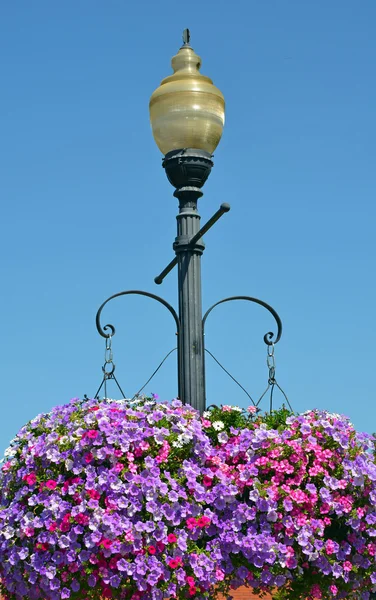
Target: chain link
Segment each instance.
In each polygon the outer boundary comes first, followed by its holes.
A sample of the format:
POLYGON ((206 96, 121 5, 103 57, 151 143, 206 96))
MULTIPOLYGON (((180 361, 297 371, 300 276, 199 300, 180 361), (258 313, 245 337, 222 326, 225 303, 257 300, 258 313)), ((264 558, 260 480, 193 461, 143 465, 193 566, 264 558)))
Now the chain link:
POLYGON ((268 380, 269 384, 270 385, 274 384, 276 380, 275 379, 275 369, 276 369, 274 353, 274 344, 272 343, 273 344, 267 346, 267 365, 269 372, 268 380))
POLYGON ((105 378, 110 378, 113 374, 115 369, 115 365, 113 361, 112 340, 112 336, 110 335, 109 337, 105 339, 105 361, 103 366, 102 369, 105 378), (110 365, 109 367, 107 366, 110 365))
POLYGON ((113 362, 112 342, 112 336, 110 335, 109 337, 105 339, 105 363, 108 363, 113 362))

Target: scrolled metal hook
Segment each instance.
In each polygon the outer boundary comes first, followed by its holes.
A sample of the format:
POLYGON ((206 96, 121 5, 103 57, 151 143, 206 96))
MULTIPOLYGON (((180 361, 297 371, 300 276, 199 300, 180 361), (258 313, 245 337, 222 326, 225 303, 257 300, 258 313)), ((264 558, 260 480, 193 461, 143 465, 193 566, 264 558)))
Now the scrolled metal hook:
MULTIPOLYGON (((104 334, 98 329, 98 325, 97 323, 97 328, 100 334, 107 339, 112 337, 116 332, 116 331, 115 327, 111 324, 106 324, 103 328, 103 332, 107 331, 109 328, 111 333, 102 335, 104 334)), ((100 323, 99 326, 100 328, 100 323)), ((102 306, 103 308, 103 305, 102 306)))
MULTIPOLYGON (((273 341, 274 334, 273 332, 269 332, 264 335, 263 339, 266 345, 270 346, 278 342, 280 338, 280 334, 278 334, 276 340, 273 341)), ((282 325, 281 323, 281 327, 282 329, 282 325)))
POLYGON ((115 294, 106 299, 102 304, 98 310, 96 316, 96 327, 99 334, 103 337, 108 339, 113 336, 116 332, 115 327, 111 324, 107 324, 102 328, 100 321, 102 311, 106 304, 114 298, 126 295, 139 295, 143 296, 148 297, 155 300, 167 308, 174 318, 177 330, 177 334, 179 334, 180 325, 178 315, 174 309, 167 301, 160 297, 154 294, 148 292, 137 290, 127 290, 115 294), (106 333, 109 329, 110 333, 106 333))
POLYGON ((276 337, 273 332, 267 332, 263 337, 264 342, 267 346, 271 346, 279 341, 281 337, 282 333, 282 322, 277 312, 270 305, 263 301, 259 299, 253 297, 247 296, 234 296, 232 297, 224 298, 213 305, 207 310, 203 318, 202 323, 202 329, 204 334, 205 323, 207 318, 214 308, 219 305, 224 303, 236 300, 243 300, 252 302, 257 304, 267 309, 271 313, 275 320, 278 328, 276 337))

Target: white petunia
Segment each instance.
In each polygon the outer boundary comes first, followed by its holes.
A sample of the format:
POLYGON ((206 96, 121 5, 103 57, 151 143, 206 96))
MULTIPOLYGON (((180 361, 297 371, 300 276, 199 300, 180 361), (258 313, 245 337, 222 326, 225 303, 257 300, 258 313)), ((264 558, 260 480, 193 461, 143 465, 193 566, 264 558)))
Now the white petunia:
POLYGON ((184 431, 186 430, 187 426, 186 422, 178 422, 177 421, 176 426, 179 430, 184 431))
POLYGON ((8 526, 3 529, 2 534, 5 539, 10 539, 14 536, 15 532, 15 529, 13 528, 14 527, 8 526))
POLYGON ((137 398, 133 400, 127 400, 127 404, 132 405, 134 405, 139 403, 143 400, 141 398, 137 398))
POLYGON ((218 431, 222 431, 224 428, 224 423, 221 421, 214 421, 212 425, 215 430, 218 431))
POLYGON ((204 411, 203 414, 203 418, 208 419, 210 419, 211 415, 211 412, 209 411, 204 411))
POLYGON ((5 450, 4 455, 7 457, 13 457, 17 454, 17 450, 11 447, 9 447, 5 450))
POLYGON ((178 442, 183 445, 187 444, 192 438, 193 437, 185 433, 183 433, 178 436, 178 442))

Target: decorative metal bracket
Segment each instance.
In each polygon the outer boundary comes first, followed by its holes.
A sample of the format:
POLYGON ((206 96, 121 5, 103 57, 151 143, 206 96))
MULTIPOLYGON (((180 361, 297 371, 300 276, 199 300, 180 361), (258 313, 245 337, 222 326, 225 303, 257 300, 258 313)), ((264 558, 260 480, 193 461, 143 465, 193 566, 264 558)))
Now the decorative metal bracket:
POLYGON ((202 322, 202 326, 203 334, 204 336, 205 325, 207 318, 214 308, 219 305, 225 303, 232 301, 239 300, 243 300, 252 302, 262 306, 268 310, 273 316, 277 324, 278 329, 276 338, 273 340, 275 335, 273 332, 269 332, 264 335, 264 342, 269 346, 275 344, 280 340, 282 333, 282 322, 278 314, 270 305, 263 301, 253 297, 247 296, 234 296, 232 297, 228 297, 221 300, 216 303, 209 308, 204 315, 202 322))
MULTIPOLYGON (((158 302, 167 308, 167 309, 173 317, 176 325, 176 334, 179 338, 180 326, 179 318, 174 308, 164 299, 152 293, 140 290, 126 290, 113 295, 104 301, 98 310, 96 316, 96 327, 99 334, 105 338, 111 338, 116 332, 115 327, 109 323, 102 328, 100 320, 102 311, 106 304, 115 298, 127 295, 141 295, 152 299, 158 302), (111 332, 106 333, 107 329, 111 332)), ((181 358, 178 352, 178 389, 180 390, 181 386, 180 382, 181 370, 180 362, 181 358)))
POLYGON ((106 300, 101 305, 97 312, 96 319, 96 327, 100 335, 105 338, 108 338, 114 335, 116 331, 114 326, 111 324, 107 324, 102 328, 100 321, 101 314, 104 307, 108 302, 117 297, 128 295, 139 295, 147 297, 157 301, 161 304, 165 306, 172 315, 175 321, 177 331, 175 332, 179 335, 180 324, 178 316, 174 309, 167 301, 160 297, 154 294, 148 292, 137 290, 127 290, 115 294, 111 296, 106 300), (109 329, 111 333, 105 333, 109 329))
MULTIPOLYGON (((101 322, 101 316, 103 308, 113 299, 121 296, 130 295, 139 295, 151 298, 166 307, 174 319, 176 327, 176 335, 179 336, 180 330, 180 323, 179 318, 174 308, 164 299, 152 293, 139 290, 126 290, 113 295, 104 301, 98 310, 96 316, 96 327, 99 334, 103 337, 107 339, 111 338, 116 332, 114 325, 108 323, 102 327, 101 322)), ((267 303, 259 299, 248 296, 231 296, 223 299, 217 302, 208 309, 204 315, 202 321, 202 329, 203 347, 205 350, 204 338, 206 321, 210 313, 218 306, 227 302, 239 300, 248 301, 259 305, 265 308, 271 313, 275 320, 277 325, 277 335, 270 331, 265 334, 263 340, 268 347, 273 346, 280 340, 282 333, 282 322, 277 312, 267 303)), ((219 210, 213 217, 202 229, 208 230, 211 226, 221 215, 219 210)), ((178 351, 178 388, 180 393, 181 362, 182 358, 178 351)), ((246 390, 237 382, 237 383, 249 397, 253 401, 246 390)), ((233 380, 234 378, 229 374, 233 380)))
MULTIPOLYGON (((274 351, 274 345, 280 340, 282 333, 282 322, 278 314, 270 305, 263 301, 253 297, 247 296, 231 296, 223 299, 217 302, 209 308, 203 316, 202 325, 203 346, 205 349, 204 335, 205 337, 205 326, 207 318, 209 315, 218 305, 233 301, 239 300, 248 301, 259 305, 267 309, 271 313, 275 320, 277 325, 277 335, 270 331, 264 335, 263 340, 268 347, 272 346, 274 351)), ((237 384, 246 394, 255 406, 255 403, 247 391, 219 362, 212 354, 214 359, 221 367, 237 384)), ((204 386, 205 392, 205 402, 206 400, 206 386, 204 386)), ((272 411, 272 398, 271 400, 270 409, 272 411)), ((260 400, 266 393, 268 389, 267 388, 260 400)), ((205 363, 204 365, 204 379, 205 377, 205 363)), ((281 392, 285 395, 283 391, 281 392)))

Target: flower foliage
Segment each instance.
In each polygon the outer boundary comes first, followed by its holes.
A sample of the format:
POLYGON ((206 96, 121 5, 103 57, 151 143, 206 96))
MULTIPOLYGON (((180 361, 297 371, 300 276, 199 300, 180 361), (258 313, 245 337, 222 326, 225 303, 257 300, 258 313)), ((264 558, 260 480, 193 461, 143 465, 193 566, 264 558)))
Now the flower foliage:
POLYGON ((0 478, 0 590, 9 600, 27 597, 32 600, 93 599, 116 597, 120 600, 161 600, 165 598, 206 598, 247 584, 257 592, 272 591, 285 598, 367 598, 376 583, 376 470, 372 436, 357 433, 345 417, 315 410, 296 416, 283 410, 261 417, 252 406, 247 413, 236 407, 225 406, 207 411, 203 416, 176 400, 169 404, 143 398, 134 403, 123 401, 74 400, 34 419, 21 430, 7 451, 0 478))

